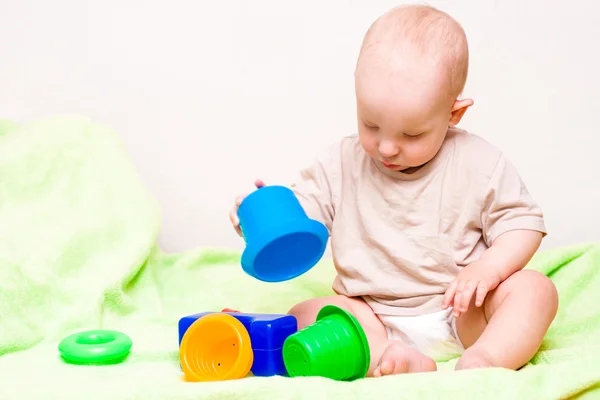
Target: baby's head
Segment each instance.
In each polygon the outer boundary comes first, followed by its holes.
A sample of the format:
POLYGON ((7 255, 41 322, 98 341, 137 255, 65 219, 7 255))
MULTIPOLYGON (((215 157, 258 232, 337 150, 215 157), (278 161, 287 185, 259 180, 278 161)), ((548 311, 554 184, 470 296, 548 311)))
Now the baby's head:
POLYGON ((440 149, 449 126, 456 125, 473 102, 469 99, 458 100, 465 84, 468 68, 468 47, 465 34, 461 26, 447 14, 428 6, 403 6, 391 10, 375 21, 365 36, 357 63, 355 75, 359 139, 366 152, 390 169, 409 171, 430 161, 440 149))

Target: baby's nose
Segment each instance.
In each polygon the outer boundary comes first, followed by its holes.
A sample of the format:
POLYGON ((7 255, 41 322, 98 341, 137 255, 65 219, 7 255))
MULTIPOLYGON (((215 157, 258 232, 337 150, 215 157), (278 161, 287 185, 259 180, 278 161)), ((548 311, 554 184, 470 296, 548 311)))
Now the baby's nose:
POLYGON ((391 158, 396 156, 399 154, 399 150, 397 146, 396 146, 392 143, 388 141, 384 141, 380 142, 378 150, 381 155, 382 156, 386 158, 391 158))

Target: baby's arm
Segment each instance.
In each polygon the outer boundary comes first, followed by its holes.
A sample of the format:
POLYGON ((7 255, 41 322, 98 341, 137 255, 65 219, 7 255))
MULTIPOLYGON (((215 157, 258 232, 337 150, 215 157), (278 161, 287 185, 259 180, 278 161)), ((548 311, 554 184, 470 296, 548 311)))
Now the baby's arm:
POLYGON ((333 196, 334 198, 332 177, 327 164, 328 160, 316 160, 312 165, 302 170, 299 176, 290 187, 295 194, 309 218, 314 219, 324 224, 330 232, 335 214, 333 196))
POLYGON ((546 232, 541 210, 531 197, 516 170, 505 158, 501 157, 490 180, 484 198, 481 215, 483 238, 489 247, 478 260, 464 267, 455 280, 451 282, 445 294, 442 307, 446 309, 452 305, 454 314, 457 318, 462 313, 466 312, 474 295, 475 305, 480 308, 488 293, 513 274, 526 266, 538 249, 546 232))
POLYGON ((331 233, 338 194, 340 190, 339 183, 342 159, 343 141, 339 141, 321 151, 306 168, 302 169, 297 177, 290 186, 309 218, 316 220, 324 224, 331 233))
MULTIPOLYGON (((325 152, 315 159, 311 165, 301 171, 298 177, 290 187, 298 199, 301 205, 309 218, 314 219, 324 224, 330 232, 335 212, 334 205, 335 176, 340 173, 335 169, 340 167, 340 144, 333 145, 325 152)), ((238 235, 242 235, 239 225, 238 209, 241 203, 248 194, 237 196, 230 212, 230 219, 233 226, 238 235)), ((258 188, 265 186, 265 183, 261 180, 257 179, 254 184, 258 188)))
POLYGON ((540 246, 543 236, 542 232, 531 230, 513 230, 502 234, 493 242, 492 246, 487 249, 479 260, 466 266, 455 280, 451 283, 446 292, 443 303, 443 310, 453 304, 453 313, 457 318, 462 313, 466 312, 474 295, 475 297, 475 305, 481 308, 488 293, 493 290, 502 282, 514 273, 524 268, 540 246))
POLYGON ((524 268, 529 262, 539 247, 543 238, 542 232, 531 230, 514 230, 503 233, 493 242, 492 246, 485 251, 478 262, 497 272, 500 283, 505 280, 514 273, 524 268))

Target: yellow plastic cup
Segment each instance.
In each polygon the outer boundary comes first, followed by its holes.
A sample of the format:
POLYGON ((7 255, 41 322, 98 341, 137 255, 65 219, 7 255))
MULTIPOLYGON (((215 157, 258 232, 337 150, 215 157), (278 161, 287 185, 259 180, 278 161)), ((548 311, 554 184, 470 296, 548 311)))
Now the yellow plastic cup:
POLYGON ((248 375, 253 363, 253 352, 249 334, 243 324, 236 318, 227 314, 216 313, 206 315, 195 321, 188 329, 182 339, 180 346, 180 364, 187 381, 197 382, 204 381, 214 381, 240 379, 248 375))

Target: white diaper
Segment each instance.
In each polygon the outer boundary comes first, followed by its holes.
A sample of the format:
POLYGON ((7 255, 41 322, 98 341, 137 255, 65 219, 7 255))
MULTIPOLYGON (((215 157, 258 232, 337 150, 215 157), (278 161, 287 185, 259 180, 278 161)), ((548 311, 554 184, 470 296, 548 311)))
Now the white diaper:
POLYGON ((461 355, 464 349, 457 333, 456 324, 456 319, 452 314, 452 309, 450 309, 429 314, 414 316, 401 316, 378 314, 379 318, 386 328, 389 340, 402 340, 437 362, 443 362, 461 355))

